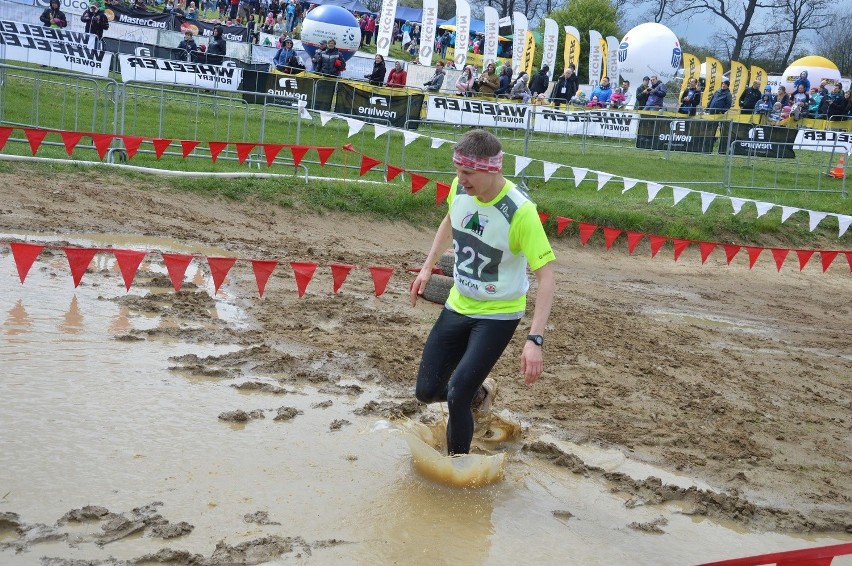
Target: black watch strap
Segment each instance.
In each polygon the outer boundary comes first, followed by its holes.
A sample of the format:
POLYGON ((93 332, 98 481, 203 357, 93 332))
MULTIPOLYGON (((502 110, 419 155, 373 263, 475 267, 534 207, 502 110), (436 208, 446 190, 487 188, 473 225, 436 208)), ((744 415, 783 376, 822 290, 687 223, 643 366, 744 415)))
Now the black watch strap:
POLYGON ((527 340, 531 341, 540 347, 543 346, 544 340, 543 336, 541 335, 535 335, 531 334, 527 336, 527 340))

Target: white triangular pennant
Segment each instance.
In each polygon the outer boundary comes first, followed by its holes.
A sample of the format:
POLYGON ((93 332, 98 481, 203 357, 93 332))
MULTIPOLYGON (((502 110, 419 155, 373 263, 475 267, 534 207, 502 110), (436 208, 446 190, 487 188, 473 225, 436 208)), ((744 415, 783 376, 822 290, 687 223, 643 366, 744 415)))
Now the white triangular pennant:
POLYGON ((349 132, 347 137, 351 137, 356 134, 359 133, 365 124, 365 122, 358 120, 354 118, 346 118, 347 123, 349 127, 349 132))
POLYGON ((689 189, 681 187, 672 187, 673 191, 673 205, 677 205, 682 199, 693 191, 689 189))
POLYGON ((597 173, 598 181, 598 192, 602 189, 612 177, 612 175, 607 173, 599 172, 597 173))
POLYGON ((638 180, 629 178, 623 178, 624 189, 623 189, 622 193, 626 193, 626 192, 634 187, 638 182, 638 180))
POLYGON ((647 182, 648 194, 648 203, 652 202, 656 197, 659 191, 663 188, 662 184, 651 182, 647 182))
POLYGON ((740 213, 744 204, 749 201, 745 199, 734 197, 729 197, 732 205, 733 210, 733 214, 736 215, 740 213))
POLYGON ((702 214, 706 213, 710 205, 715 199, 718 195, 715 193, 710 193, 702 191, 700 193, 702 205, 702 214))
POLYGON ((374 139, 375 139, 388 132, 390 128, 389 127, 378 124, 374 124, 374 139))
POLYGON ((842 237, 848 229, 852 221, 852 216, 842 215, 836 215, 838 220, 839 226, 839 233, 838 237, 842 237))
POLYGON ((547 183, 553 174, 560 168, 560 164, 544 161, 543 164, 544 174, 544 178, 547 183))
POLYGON ((432 149, 436 149, 440 147, 445 143, 449 143, 449 141, 444 139, 436 138, 432 138, 431 141, 431 147, 432 149))
POLYGON ((812 233, 819 224, 827 215, 827 213, 818 211, 808 210, 809 218, 809 229, 812 233))
POLYGON ((775 206, 774 204, 760 201, 755 201, 756 206, 757 210, 757 217, 759 218, 765 214, 775 206))
POLYGON ((795 207, 781 206, 782 210, 781 223, 785 222, 791 215, 800 210, 800 209, 795 207))
POLYGON ((574 176, 575 183, 575 187, 578 187, 580 183, 584 180, 588 172, 587 168, 572 167, 572 169, 574 176))
POLYGON ((300 113, 300 118, 308 120, 312 120, 311 114, 307 110, 306 105, 307 107, 307 101, 303 100, 299 100, 297 105, 300 113))
POLYGON ((403 130, 404 145, 407 146, 421 136, 415 132, 407 130, 403 130))
POLYGON ((516 155, 515 158, 515 176, 519 176, 531 162, 533 159, 524 156, 516 155))
POLYGON ((333 114, 321 111, 319 113, 322 126, 324 126, 333 118, 333 114))

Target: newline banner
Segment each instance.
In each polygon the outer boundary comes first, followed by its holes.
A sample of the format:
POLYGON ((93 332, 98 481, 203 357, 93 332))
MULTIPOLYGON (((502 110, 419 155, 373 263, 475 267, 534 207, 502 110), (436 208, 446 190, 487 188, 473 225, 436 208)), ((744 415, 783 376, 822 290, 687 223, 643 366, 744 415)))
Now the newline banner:
POLYGON ((338 86, 337 97, 335 103, 335 112, 356 117, 362 121, 383 123, 387 122, 392 126, 401 128, 406 126, 409 108, 415 109, 418 118, 424 95, 407 95, 404 90, 389 88, 363 89, 350 84, 341 82, 338 86))
POLYGON ((123 82, 135 81, 166 84, 179 84, 221 90, 236 91, 240 85, 242 77, 242 70, 236 67, 187 62, 183 61, 167 60, 150 57, 143 57, 125 54, 119 54, 121 74, 123 82))
POLYGON ((243 74, 243 83, 241 89, 243 93, 243 99, 250 104, 274 104, 290 106, 299 101, 305 101, 307 109, 319 111, 331 111, 335 88, 335 81, 261 71, 255 71, 245 70, 243 74))
POLYGON ((52 67, 103 77, 108 75, 113 54, 95 49, 84 44, 63 42, 25 35, 20 35, 6 32, 0 34, 0 53, 3 59, 18 61, 52 67))
POLYGON ((455 98, 436 96, 429 96, 428 100, 426 120, 462 125, 486 127, 498 127, 520 129, 526 128, 530 118, 530 106, 521 104, 504 103, 479 100, 468 98, 455 98))
POLYGON ((636 147, 640 149, 665 150, 689 152, 709 153, 713 151, 718 122, 709 120, 649 119, 640 117, 636 141, 636 147))
POLYGON ((548 109, 544 109, 536 114, 533 129, 538 132, 542 132, 575 135, 584 135, 600 137, 627 139, 635 139, 637 133, 639 118, 637 114, 614 111, 601 110, 597 111, 569 112, 548 109))
POLYGON ((780 126, 758 126, 747 123, 739 123, 721 122, 719 153, 726 154, 729 142, 735 155, 746 155, 777 158, 795 158, 793 147, 798 133, 797 129, 780 126))

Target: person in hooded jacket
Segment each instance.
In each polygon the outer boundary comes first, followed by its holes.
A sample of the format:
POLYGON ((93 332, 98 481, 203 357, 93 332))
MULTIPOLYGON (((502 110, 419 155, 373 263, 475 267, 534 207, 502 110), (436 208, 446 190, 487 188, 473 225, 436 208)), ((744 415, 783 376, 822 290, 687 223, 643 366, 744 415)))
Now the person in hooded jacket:
POLYGON ((277 71, 287 73, 293 73, 293 68, 292 64, 294 58, 297 58, 293 40, 289 37, 282 37, 282 46, 276 53, 273 59, 273 66, 277 71))
POLYGON ((516 78, 511 91, 510 98, 515 99, 520 99, 524 103, 528 103, 531 98, 531 92, 528 86, 528 74, 524 71, 520 71, 520 75, 516 78))
POLYGON ((808 78, 808 70, 803 70, 800 74, 799 78, 794 82, 793 89, 794 93, 798 92, 799 85, 804 85, 804 92, 807 93, 811 90, 810 80, 808 78))
POLYGON ((594 99, 596 97, 601 106, 605 106, 608 104, 613 93, 610 83, 610 77, 604 76, 599 83, 593 90, 590 98, 594 99))
POLYGON ((742 114, 749 114, 753 113, 756 105, 760 100, 762 95, 760 89, 760 81, 754 81, 752 85, 744 90, 739 99, 739 104, 742 114))
POLYGON ((529 89, 533 97, 534 96, 546 92, 549 86, 549 66, 545 64, 541 67, 540 71, 535 74, 529 84, 529 89))
POLYGON ((104 31, 109 28, 109 21, 103 10, 93 1, 81 16, 81 21, 85 23, 85 32, 94 35, 98 38, 98 47, 101 48, 101 43, 104 31))
POLYGON ((44 10, 40 17, 40 21, 44 24, 45 27, 60 28, 65 28, 67 25, 67 19, 64 13, 60 9, 60 0, 51 0, 48 8, 44 10))
POLYGON ((496 71, 496 65, 492 62, 488 62, 485 72, 480 75, 477 80, 480 94, 486 96, 494 96, 495 92, 500 86, 500 79, 496 71))
POLYGON ((512 86, 512 71, 510 65, 502 65, 499 77, 499 87, 494 93, 495 96, 505 96, 510 94, 512 86))
POLYGON ((374 63, 372 71, 370 74, 365 75, 365 78, 368 79, 369 83, 374 86, 381 86, 385 83, 386 67, 384 59, 382 55, 376 54, 374 59, 374 63))
POLYGON ((313 59, 314 67, 314 71, 321 74, 337 77, 346 69, 345 62, 341 53, 336 47, 336 40, 330 39, 327 43, 327 49, 321 52, 317 51, 313 59))
POLYGON ((211 64, 220 65, 224 60, 226 53, 226 41, 223 36, 223 28, 220 26, 215 26, 213 30, 213 35, 206 52, 206 57, 207 63, 211 64))

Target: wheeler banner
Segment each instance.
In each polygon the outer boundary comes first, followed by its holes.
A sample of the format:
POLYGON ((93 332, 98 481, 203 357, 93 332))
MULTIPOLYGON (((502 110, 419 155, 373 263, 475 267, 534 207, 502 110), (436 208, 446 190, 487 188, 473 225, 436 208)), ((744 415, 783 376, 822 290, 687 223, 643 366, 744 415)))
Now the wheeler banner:
POLYGON ((426 120, 442 122, 458 125, 521 129, 526 128, 530 120, 531 113, 531 106, 527 105, 465 98, 430 96, 428 99, 426 120))
POLYGON ((135 81, 166 84, 178 84, 230 91, 237 91, 242 81, 242 69, 232 66, 222 66, 203 63, 192 63, 184 61, 168 60, 151 57, 143 57, 125 54, 119 54, 122 82, 135 81))
POLYGON ((533 129, 538 132, 556 133, 574 135, 583 135, 612 138, 627 139, 636 139, 639 120, 638 114, 607 110, 579 111, 575 112, 544 109, 536 114, 533 129))

